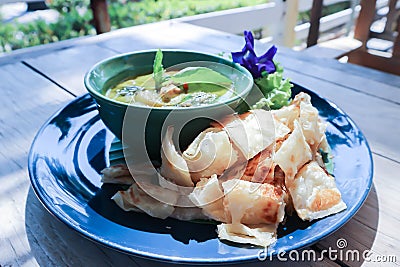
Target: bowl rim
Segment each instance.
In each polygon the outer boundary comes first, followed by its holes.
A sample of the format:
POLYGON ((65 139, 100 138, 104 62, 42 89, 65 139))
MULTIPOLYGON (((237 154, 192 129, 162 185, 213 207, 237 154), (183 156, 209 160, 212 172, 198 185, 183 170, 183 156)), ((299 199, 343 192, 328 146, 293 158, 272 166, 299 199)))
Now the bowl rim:
POLYGON ((211 108, 226 104, 229 104, 236 101, 241 98, 243 101, 250 92, 254 85, 254 81, 252 76, 250 72, 245 68, 239 64, 217 55, 209 53, 192 50, 178 49, 160 49, 163 52, 192 53, 199 54, 211 57, 225 61, 219 64, 222 64, 229 63, 241 72, 245 74, 249 78, 250 82, 246 89, 232 97, 227 99, 224 101, 200 106, 190 107, 165 106, 159 107, 140 105, 136 105, 132 103, 128 103, 117 101, 107 97, 92 87, 90 83, 90 74, 97 68, 101 65, 116 59, 139 54, 148 53, 155 53, 159 49, 146 49, 144 50, 140 50, 118 54, 114 56, 109 57, 102 60, 93 65, 86 73, 84 77, 84 84, 86 89, 93 97, 97 97, 112 104, 119 106, 125 107, 145 109, 160 110, 165 110, 169 111, 174 110, 182 110, 184 111, 211 108))

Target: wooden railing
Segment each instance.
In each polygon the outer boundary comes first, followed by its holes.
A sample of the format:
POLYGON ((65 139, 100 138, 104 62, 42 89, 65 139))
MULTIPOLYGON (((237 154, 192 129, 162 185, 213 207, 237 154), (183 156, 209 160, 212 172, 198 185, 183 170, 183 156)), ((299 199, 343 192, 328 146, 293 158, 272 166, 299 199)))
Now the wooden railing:
MULTIPOLYGON (((245 30, 251 30, 262 29, 266 36, 262 41, 267 42, 272 40, 276 43, 291 47, 295 44, 296 40, 306 40, 309 33, 310 23, 297 24, 297 20, 299 12, 311 10, 313 1, 311 0, 290 0, 284 1, 280 0, 276 0, 269 3, 250 7, 245 7, 180 18, 178 20, 201 26, 207 27, 232 33, 237 34, 241 33, 245 30)), ((351 7, 345 10, 320 18, 320 32, 326 32, 340 26, 345 27, 348 34, 359 12, 358 0, 351 0, 351 7)), ((345 1, 342 0, 324 0, 322 4, 326 6, 345 1)), ((377 5, 378 9, 386 6, 389 0, 378 0, 377 5)))

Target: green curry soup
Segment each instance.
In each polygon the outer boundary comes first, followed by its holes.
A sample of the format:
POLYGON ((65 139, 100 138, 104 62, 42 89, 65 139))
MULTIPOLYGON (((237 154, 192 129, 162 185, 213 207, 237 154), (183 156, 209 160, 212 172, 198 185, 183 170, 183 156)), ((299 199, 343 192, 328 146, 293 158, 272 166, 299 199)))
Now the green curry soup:
POLYGON ((126 79, 115 86, 106 90, 105 95, 112 99, 122 102, 155 107, 171 106, 184 107, 193 107, 211 104, 224 101, 234 96, 235 91, 232 80, 218 72, 206 67, 188 67, 178 71, 167 71, 163 72, 162 81, 157 89, 155 78, 153 73, 130 78, 126 79))

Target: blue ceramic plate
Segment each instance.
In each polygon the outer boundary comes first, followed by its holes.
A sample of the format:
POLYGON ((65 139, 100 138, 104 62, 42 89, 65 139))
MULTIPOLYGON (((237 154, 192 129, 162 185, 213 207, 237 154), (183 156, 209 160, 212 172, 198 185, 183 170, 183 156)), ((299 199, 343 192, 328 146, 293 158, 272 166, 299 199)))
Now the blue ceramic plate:
MULTIPOLYGON (((46 208, 59 219, 67 225, 89 239, 118 250, 128 253, 157 260, 193 263, 228 263, 256 260, 260 249, 249 246, 237 246, 220 242, 217 237, 214 225, 184 222, 173 219, 162 220, 132 212, 125 212, 118 208, 110 198, 120 187, 113 185, 101 185, 99 172, 109 164, 110 150, 114 137, 105 127, 98 115, 95 104, 88 94, 74 100, 47 121, 38 133, 30 151, 29 162, 29 172, 32 185, 38 197, 46 208)), ((295 86, 293 92, 304 91, 311 95, 313 104, 318 108, 321 117, 328 122, 327 133, 328 141, 332 148, 335 166, 334 173, 338 187, 348 208, 341 213, 309 223, 302 221, 295 216, 287 218, 287 223, 279 228, 277 241, 268 251, 292 250, 311 245, 335 231, 350 219, 358 210, 367 196, 371 186, 373 169, 371 153, 365 137, 348 116, 333 104, 306 89, 295 86)))

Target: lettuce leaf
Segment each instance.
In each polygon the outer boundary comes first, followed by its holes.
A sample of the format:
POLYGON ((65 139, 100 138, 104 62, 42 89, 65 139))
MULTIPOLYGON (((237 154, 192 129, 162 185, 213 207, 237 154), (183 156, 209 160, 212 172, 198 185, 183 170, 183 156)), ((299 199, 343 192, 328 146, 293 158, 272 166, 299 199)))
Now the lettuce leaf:
POLYGON ((289 104, 289 101, 291 97, 291 87, 293 87, 289 79, 283 79, 282 73, 276 72, 271 74, 268 74, 268 76, 259 78, 255 80, 256 85, 257 85, 263 94, 265 98, 260 99, 256 104, 252 106, 252 109, 265 107, 267 105, 272 109, 278 109, 289 104))
POLYGON ((177 84, 190 83, 208 83, 217 84, 222 86, 229 87, 233 82, 227 77, 218 72, 206 67, 187 67, 178 72, 171 76, 170 80, 177 84))
POLYGON ((265 98, 262 98, 255 104, 250 108, 255 109, 260 109, 266 107, 273 109, 278 109, 289 104, 291 96, 291 88, 294 86, 291 84, 289 79, 283 79, 283 69, 279 63, 275 63, 276 67, 276 71, 270 74, 266 73, 261 77, 254 80, 255 83, 261 91, 265 98))

